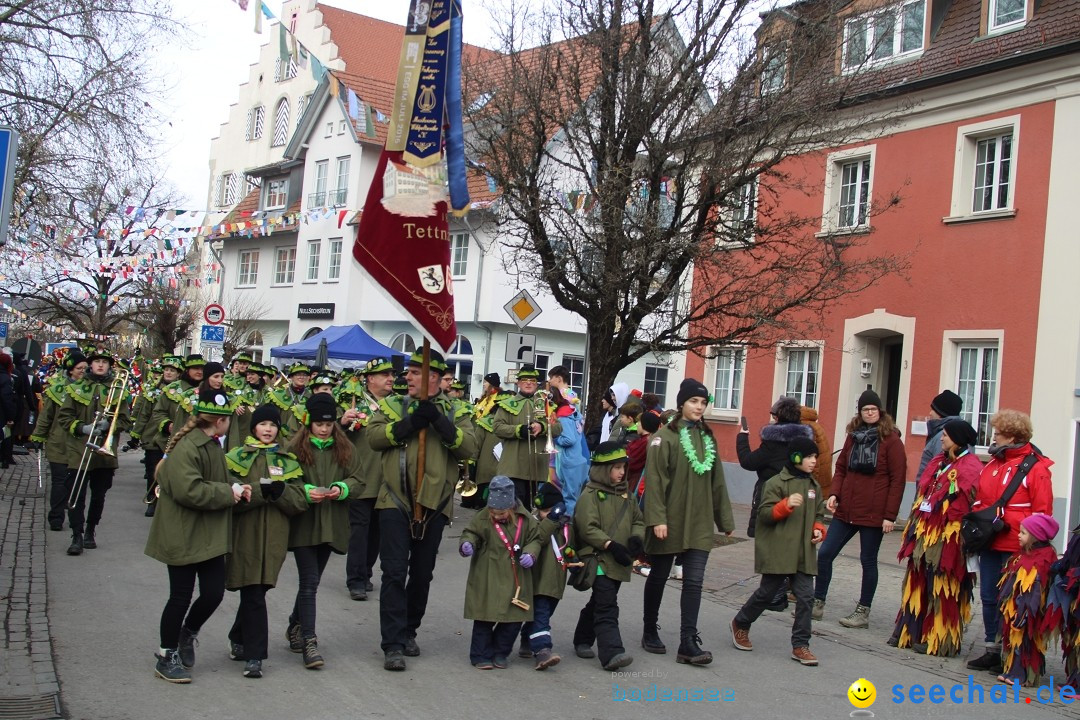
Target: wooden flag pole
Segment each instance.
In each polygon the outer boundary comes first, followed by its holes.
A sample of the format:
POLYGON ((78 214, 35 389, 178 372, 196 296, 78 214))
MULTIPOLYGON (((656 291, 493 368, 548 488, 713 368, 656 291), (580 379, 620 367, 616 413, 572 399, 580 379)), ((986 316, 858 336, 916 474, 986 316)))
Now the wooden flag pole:
MULTIPOLYGON (((420 496, 425 473, 427 427, 420 431, 418 439, 416 468, 417 472, 416 490, 414 500, 414 512, 413 521, 415 525, 423 522, 423 509, 420 503, 420 496)), ((428 397, 430 366, 430 340, 425 336, 423 342, 420 393, 420 401, 426 401, 428 397)))

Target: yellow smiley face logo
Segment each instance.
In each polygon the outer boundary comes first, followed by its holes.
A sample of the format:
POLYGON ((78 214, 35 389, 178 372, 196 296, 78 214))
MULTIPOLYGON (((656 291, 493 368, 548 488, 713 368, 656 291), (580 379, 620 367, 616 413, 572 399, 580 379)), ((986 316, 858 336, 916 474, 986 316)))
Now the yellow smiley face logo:
POLYGON ((847 693, 850 702, 855 708, 864 709, 870 707, 874 702, 876 698, 876 688, 872 683, 864 678, 860 678, 849 687, 847 693))

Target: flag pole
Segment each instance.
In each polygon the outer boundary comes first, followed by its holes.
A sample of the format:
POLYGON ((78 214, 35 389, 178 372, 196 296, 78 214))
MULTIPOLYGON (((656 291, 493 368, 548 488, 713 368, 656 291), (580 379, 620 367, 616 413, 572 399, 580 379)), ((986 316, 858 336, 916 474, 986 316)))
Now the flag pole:
MULTIPOLYGON (((418 439, 416 464, 417 472, 416 492, 414 497, 413 522, 418 525, 423 522, 423 509, 420 503, 420 496, 425 474, 427 429, 425 428, 420 431, 418 439)), ((420 400, 425 402, 428 398, 430 365, 430 341, 425 335, 423 341, 420 393, 420 400)))

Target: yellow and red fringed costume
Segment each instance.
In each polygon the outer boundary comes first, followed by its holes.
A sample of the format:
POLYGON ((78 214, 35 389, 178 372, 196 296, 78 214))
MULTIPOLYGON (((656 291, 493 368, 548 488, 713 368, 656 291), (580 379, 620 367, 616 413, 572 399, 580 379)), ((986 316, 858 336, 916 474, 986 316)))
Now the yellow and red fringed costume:
POLYGON ((966 452, 951 461, 942 453, 926 465, 904 532, 898 559, 908 561, 902 585, 902 600, 893 635, 896 645, 902 648, 925 644, 927 654, 946 657, 958 655, 962 645, 964 625, 971 619, 971 606, 975 576, 967 570, 960 535, 961 518, 969 511, 975 496, 982 465, 972 453, 966 452))
POLYGON ((1063 684, 1075 688, 1080 688, 1080 649, 1080 527, 1073 530, 1064 556, 1053 564, 1051 568, 1052 576, 1042 623, 1043 629, 1047 634, 1059 633, 1064 665, 1067 677, 1063 684))
POLYGON ((1004 671, 1001 677, 1009 681, 1020 681, 1024 687, 1036 686, 1045 669, 1045 653, 1055 632, 1046 626, 1044 615, 1050 582, 1050 569, 1057 559, 1056 550, 1048 544, 1039 542, 1030 552, 1022 550, 1011 557, 1006 564, 999 585, 998 605, 1002 615, 1002 662, 1004 671))

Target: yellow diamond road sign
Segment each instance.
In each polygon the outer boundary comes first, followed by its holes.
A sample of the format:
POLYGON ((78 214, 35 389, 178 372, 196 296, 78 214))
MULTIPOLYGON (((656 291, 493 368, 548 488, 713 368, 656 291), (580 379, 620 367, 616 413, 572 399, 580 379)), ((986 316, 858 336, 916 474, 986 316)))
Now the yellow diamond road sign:
POLYGON ((527 290, 521 289, 504 307, 504 308, 515 324, 520 328, 524 328, 542 312, 539 306, 535 300, 527 290))

